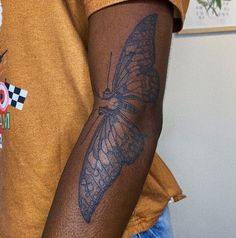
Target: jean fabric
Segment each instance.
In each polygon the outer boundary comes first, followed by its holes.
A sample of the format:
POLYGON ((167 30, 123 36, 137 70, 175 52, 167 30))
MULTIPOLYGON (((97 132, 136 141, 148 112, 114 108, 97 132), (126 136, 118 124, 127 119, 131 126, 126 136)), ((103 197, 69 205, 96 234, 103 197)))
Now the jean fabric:
POLYGON ((163 213, 160 217, 157 222, 153 227, 146 231, 135 235, 131 238, 173 238, 173 234, 171 224, 169 208, 167 207, 166 207, 163 213))

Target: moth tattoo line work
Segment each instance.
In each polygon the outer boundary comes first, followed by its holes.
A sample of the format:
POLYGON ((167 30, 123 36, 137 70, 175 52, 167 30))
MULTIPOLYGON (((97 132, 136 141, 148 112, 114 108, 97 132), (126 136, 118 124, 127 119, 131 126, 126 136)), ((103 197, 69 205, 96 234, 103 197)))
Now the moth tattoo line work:
POLYGON ((137 25, 131 33, 125 43, 118 62, 110 90, 108 82, 107 87, 104 91, 101 97, 95 92, 100 99, 107 103, 95 110, 98 114, 96 120, 100 121, 96 123, 93 136, 86 152, 80 176, 78 196, 80 210, 85 221, 89 223, 93 214, 102 198, 107 190, 118 177, 124 165, 131 165, 138 159, 144 150, 145 136, 135 124, 130 120, 128 115, 138 113, 138 108, 134 105, 134 101, 144 104, 156 102, 159 94, 159 75, 154 67, 155 59, 155 38, 157 19, 157 15, 153 14, 144 18, 137 25))

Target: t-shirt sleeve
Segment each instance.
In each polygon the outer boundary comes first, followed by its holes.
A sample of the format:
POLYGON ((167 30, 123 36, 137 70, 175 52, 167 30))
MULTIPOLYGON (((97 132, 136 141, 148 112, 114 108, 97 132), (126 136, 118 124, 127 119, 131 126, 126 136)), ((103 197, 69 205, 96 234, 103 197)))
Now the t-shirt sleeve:
MULTIPOLYGON (((170 1, 174 6, 174 26, 173 31, 176 32, 180 31, 182 29, 185 17, 189 2, 189 0, 167 0, 165 1, 170 1)), ((84 5, 87 17, 88 17, 92 14, 101 9, 115 4, 127 1, 133 1, 131 0, 83 0, 84 5)))

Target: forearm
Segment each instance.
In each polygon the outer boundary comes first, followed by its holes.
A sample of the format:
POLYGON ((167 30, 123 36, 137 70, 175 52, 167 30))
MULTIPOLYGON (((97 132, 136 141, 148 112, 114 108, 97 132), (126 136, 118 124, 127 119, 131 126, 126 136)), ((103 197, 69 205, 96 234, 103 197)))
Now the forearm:
POLYGON ((171 7, 161 2, 135 3, 123 4, 105 9, 93 15, 90 19, 89 63, 94 92, 94 109, 76 145, 63 173, 45 229, 43 237, 90 237, 115 238, 121 237, 139 197, 154 154, 162 122, 162 102, 164 91, 167 65, 171 35, 172 23, 171 7))

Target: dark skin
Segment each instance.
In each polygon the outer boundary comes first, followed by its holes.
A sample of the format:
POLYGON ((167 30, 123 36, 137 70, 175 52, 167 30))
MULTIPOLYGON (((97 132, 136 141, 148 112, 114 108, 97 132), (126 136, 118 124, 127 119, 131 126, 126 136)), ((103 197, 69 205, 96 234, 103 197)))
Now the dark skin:
MULTIPOLYGON (((142 188, 151 165, 162 126, 162 107, 172 30, 173 12, 172 6, 165 0, 161 1, 133 1, 115 5, 101 10, 94 14, 89 19, 89 42, 88 46, 89 52, 88 56, 92 83, 94 90, 94 109, 84 129, 84 133, 80 136, 68 161, 61 178, 57 190, 42 237, 47 238, 86 237, 91 238, 95 237, 104 238, 119 238, 121 237, 130 218, 140 195, 142 188), (111 107, 97 95, 106 89, 108 71, 111 51, 112 51, 112 61, 110 71, 111 79, 113 79, 118 60, 127 38, 140 21, 146 17, 154 14, 158 15, 158 19, 155 31, 155 61, 153 67, 159 72, 159 95, 155 102, 149 103, 143 103, 133 100, 132 102, 139 113, 126 113, 127 119, 134 124, 145 137, 145 142, 142 150, 135 161, 130 165, 123 165, 120 173, 104 193, 91 217, 91 220, 86 222, 81 212, 81 208, 78 201, 81 195, 78 191, 81 181, 81 174, 88 149, 94 136, 97 125, 95 119, 98 115, 99 108, 106 107, 111 107)), ((122 135, 123 131, 118 132, 122 135)))

